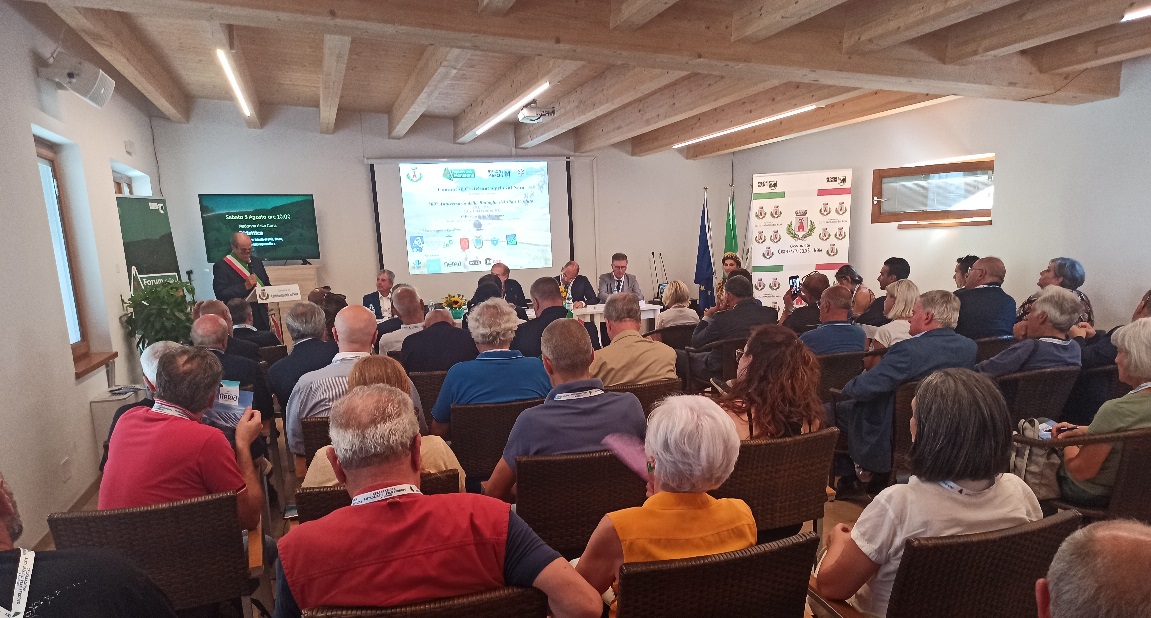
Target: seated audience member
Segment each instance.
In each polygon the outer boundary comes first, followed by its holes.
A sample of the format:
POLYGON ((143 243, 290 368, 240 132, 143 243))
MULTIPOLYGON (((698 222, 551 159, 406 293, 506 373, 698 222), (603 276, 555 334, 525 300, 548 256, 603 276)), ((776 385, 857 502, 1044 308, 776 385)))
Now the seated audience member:
MULTIPOLYGON (((486 495, 513 502, 516 495, 517 457, 524 456, 595 452, 603 450, 602 440, 609 434, 622 433, 643 439, 646 422, 642 406, 634 394, 628 393, 604 392, 603 382, 589 374, 593 353, 590 343, 581 336, 583 324, 573 319, 560 319, 549 325, 543 333, 543 364, 553 386, 544 403, 524 411, 515 421, 502 455, 489 480, 483 486, 486 495)), ((613 295, 608 302, 609 308, 613 299, 621 295, 613 295)))
POLYGON ((1081 365, 1081 353, 1078 343, 1068 338, 1068 332, 1079 312, 1079 302, 1073 293, 1062 288, 1052 287, 1045 290, 1026 317, 1026 338, 1014 344, 993 357, 976 364, 975 371, 994 377, 998 377, 1018 372, 1050 368, 1081 365))
MULTIPOLYGON (((217 300, 200 301, 193 306, 192 317, 194 321, 205 315, 216 315, 228 323, 229 333, 231 333, 233 325, 230 311, 224 302, 217 300)), ((236 338, 233 334, 229 334, 225 352, 247 358, 258 362, 262 360, 259 350, 259 346, 253 342, 236 338)))
MULTIPOLYGON (((667 560, 703 556, 745 549, 756 544, 756 526, 751 510, 741 499, 715 499, 705 492, 721 486, 733 470, 739 453, 739 442, 734 427, 716 403, 702 396, 673 396, 662 401, 650 415, 645 444, 649 473, 648 498, 643 505, 609 513, 599 522, 575 568, 601 595, 611 587, 616 592, 620 567, 623 563, 667 560)), ((615 615, 615 604, 613 600, 610 614, 615 615)))
POLYGON ((409 336, 422 330, 424 326, 425 315, 423 302, 417 290, 411 286, 396 286, 391 298, 393 309, 401 320, 402 324, 397 330, 383 335, 378 339, 378 350, 380 354, 384 354, 400 350, 405 339, 409 336))
POLYGON ((956 264, 954 268, 953 277, 958 290, 966 288, 967 276, 972 267, 979 258, 973 255, 967 255, 956 260, 956 264))
MULTIPOLYGON (((885 260, 877 280, 881 290, 885 290, 890 283, 898 280, 907 279, 910 275, 910 265, 905 259, 898 257, 892 257, 885 260)), ((888 319, 884 316, 884 297, 877 297, 866 311, 855 318, 857 324, 879 327, 887 323, 888 319)))
POLYGON ((1151 526, 1132 520, 1113 520, 1096 522, 1074 532, 1063 541, 1049 566, 1046 577, 1036 582, 1036 598, 1039 618, 1115 618, 1151 616, 1151 596, 1148 592, 1146 574, 1151 572, 1151 526))
POLYGON ((232 334, 235 338, 250 341, 261 347, 269 347, 283 345, 274 332, 257 330, 253 325, 253 315, 251 304, 242 299, 231 299, 227 304, 233 325, 232 334))
POLYGON ((353 607, 387 607, 499 589, 503 586, 533 586, 546 593, 554 616, 598 617, 603 604, 559 554, 547 546, 505 503, 484 496, 462 493, 423 496, 419 490, 421 471, 421 441, 410 398, 400 390, 386 385, 360 386, 339 401, 331 413, 332 450, 328 454, 336 476, 352 497, 352 503, 320 519, 295 527, 280 540, 275 616, 282 618, 300 617, 301 611, 322 606, 353 607))
POLYGON ((626 384, 644 384, 678 377, 675 370, 676 356, 675 350, 665 344, 641 336, 639 332, 641 325, 641 314, 639 300, 633 295, 624 293, 611 295, 604 307, 604 318, 611 343, 596 353, 591 365, 591 375, 600 380, 607 386, 626 384))
POLYGON ((498 278, 501 289, 501 297, 514 306, 521 309, 527 307, 527 299, 521 286, 518 281, 510 278, 510 270, 508 266, 498 262, 491 267, 490 273, 498 278))
POLYGON ((631 293, 636 295, 642 302, 644 297, 642 290, 635 275, 627 274, 628 258, 624 253, 614 253, 611 258, 611 272, 600 275, 597 282, 597 296, 600 303, 605 303, 610 295, 617 293, 631 293))
POLYGON ((1081 310, 1075 322, 1085 322, 1094 325, 1094 317, 1092 305, 1088 297, 1079 288, 1085 283, 1085 272, 1081 263, 1071 258, 1059 257, 1051 260, 1045 270, 1041 271, 1037 284, 1041 290, 1033 294, 1020 305, 1016 318, 1017 323, 1023 321, 1045 288, 1051 285, 1055 285, 1071 291, 1077 296, 1081 305, 1081 310))
POLYGON ((252 407, 260 413, 263 420, 271 420, 274 415, 274 406, 259 364, 247 358, 223 352, 229 335, 228 324, 216 315, 205 315, 194 322, 191 329, 191 340, 193 345, 207 349, 217 356, 223 369, 223 380, 236 381, 242 387, 252 387, 252 407))
MULTIPOLYGON (((726 301, 730 298, 725 294, 717 294, 717 305, 705 311, 705 316, 711 316, 718 312, 732 308, 726 301)), ((734 276, 742 276, 750 282, 754 280, 750 272, 742 268, 736 268, 728 275, 728 279, 734 276)), ((756 303, 762 305, 762 303, 759 299, 755 299, 756 303)))
POLYGON ((475 307, 470 314, 471 320, 470 333, 479 351, 477 359, 456 364, 449 369, 440 392, 432 410, 432 433, 446 439, 450 439, 451 405, 500 403, 545 397, 552 387, 540 358, 524 356, 520 351, 508 349, 515 335, 518 320, 512 306, 501 298, 492 298, 475 307))
MULTIPOLYGON (((449 310, 439 309, 430 312, 425 319, 423 329, 405 338, 401 348, 404 368, 409 372, 425 372, 446 371, 456 363, 475 359, 479 352, 469 332, 457 327, 449 310)), ((433 405, 434 401, 426 404, 433 405)))
MULTIPOLYGON (((1121 326, 1108 331, 1097 331, 1089 323, 1083 322, 1072 327, 1069 333, 1081 347, 1082 373, 1068 399, 1061 420, 1084 425, 1089 424, 1102 404, 1112 398, 1110 376, 1096 376, 1087 374, 1086 370, 1101 367, 1115 365, 1117 350, 1112 342, 1112 336, 1121 326)), ((1151 316, 1151 290, 1143 295, 1132 316, 1132 321, 1151 316)))
POLYGON ((13 493, 0 474, 0 606, 4 616, 35 618, 95 616, 177 617, 168 598, 147 576, 120 553, 112 550, 93 548, 35 551, 14 548, 14 544, 23 534, 23 525, 13 493))
MULTIPOLYGON (((772 308, 765 308, 754 299, 750 280, 741 276, 732 276, 725 286, 725 303, 731 308, 717 313, 712 316, 705 316, 697 326, 692 337, 691 346, 697 348, 711 343, 728 339, 747 337, 752 327, 759 325, 776 323, 778 319, 776 310, 772 308)), ((693 375, 705 380, 722 375, 722 350, 717 348, 709 353, 691 353, 681 350, 676 350, 681 366, 680 374, 686 374, 686 363, 690 362, 693 375)))
POLYGON ((250 451, 251 444, 260 434, 262 427, 258 414, 250 408, 246 410, 235 430, 236 450, 232 449, 221 430, 200 423, 202 418, 215 402, 223 370, 219 359, 210 350, 183 347, 161 355, 157 369, 154 407, 135 407, 122 417, 111 439, 109 457, 100 485, 98 506, 101 510, 148 506, 233 491, 237 492, 238 518, 243 527, 254 530, 259 523, 264 499, 262 485, 254 466, 250 451))
MULTIPOLYGON (((398 389, 410 397, 414 391, 413 384, 398 361, 386 356, 373 355, 362 358, 355 362, 347 379, 348 393, 361 386, 369 386, 375 384, 384 384, 398 389)), ((454 469, 459 471, 460 492, 465 491, 465 474, 456 457, 445 441, 437 436, 427 436, 426 420, 419 413, 417 420, 422 435, 421 446, 422 472, 438 472, 454 469)), ((319 450, 308 467, 302 486, 306 487, 325 486, 334 486, 339 484, 331 464, 326 454, 332 447, 328 445, 319 450)))
POLYGON ((1004 338, 1012 336, 1014 317, 1014 300, 1002 288, 1006 272, 1003 262, 997 257, 985 257, 976 261, 968 272, 965 288, 957 291, 955 295, 960 299, 960 311, 956 332, 972 339, 977 339, 998 337, 1004 338))
POLYGON ((820 323, 819 302, 824 292, 830 288, 830 282, 826 275, 816 272, 812 272, 805 276, 800 283, 800 298, 805 304, 797 308, 794 305, 794 298, 789 290, 784 292, 784 309, 781 324, 789 328, 798 334, 803 334, 817 327, 820 323))
POLYGON ((852 266, 845 264, 838 269, 834 277, 837 285, 844 287, 851 292, 851 301, 852 317, 863 314, 875 299, 874 293, 863 285, 863 278, 852 266))
MULTIPOLYGON (((871 352, 882 352, 889 348, 896 343, 910 338, 910 318, 920 293, 918 287, 908 279, 904 279, 889 284, 884 304, 885 315, 890 321, 886 324, 876 329, 873 337, 869 338, 867 350, 871 352)), ((879 363, 879 356, 865 357, 865 366, 869 369, 879 363)))
POLYGON ((337 342, 323 340, 326 329, 326 318, 322 308, 313 303, 304 301, 292 305, 283 316, 284 325, 294 343, 288 356, 272 364, 268 371, 268 382, 282 409, 287 410, 290 400, 290 395, 299 380, 304 374, 328 366, 339 349, 337 342))
MULTIPOLYGON (((544 329, 554 321, 565 318, 568 312, 563 305, 564 299, 560 293, 559 284, 552 277, 542 277, 533 282, 530 290, 535 317, 517 326, 510 349, 519 351, 525 356, 538 358, 541 354, 541 340, 544 329)), ((587 323, 585 330, 593 347, 598 348, 598 337, 593 326, 587 323)))
POLYGON ((801 334, 800 339, 813 353, 818 355, 848 352, 861 352, 865 349, 867 337, 863 329, 849 321, 852 300, 850 289, 842 286, 833 286, 823 293, 819 302, 820 316, 820 325, 814 329, 801 334))
POLYGON ((395 276, 392 271, 385 269, 378 272, 376 283, 376 291, 363 296, 362 305, 372 310, 378 323, 386 321, 393 317, 393 309, 391 301, 391 292, 395 282, 395 276))
POLYGON ((837 485, 837 495, 842 498, 865 489, 874 492, 887 486, 891 469, 892 427, 895 393, 902 383, 918 380, 938 370, 949 368, 971 368, 975 364, 977 347, 974 341, 955 333, 954 328, 959 309, 959 301, 950 291, 934 290, 922 294, 916 302, 909 322, 911 338, 893 345, 875 367, 850 380, 842 390, 843 400, 829 410, 829 424, 835 424, 845 433, 850 459, 854 464, 855 475, 842 459, 838 461, 836 473, 842 477, 837 485))
MULTIPOLYGON (((345 295, 339 294, 332 292, 330 286, 322 286, 324 287, 315 288, 308 294, 308 301, 319 305, 324 311, 326 318, 326 323, 325 338, 330 341, 333 340, 332 330, 333 330, 336 316, 342 309, 348 306, 345 295)), ((395 327, 398 328, 398 320, 393 320, 397 323, 395 327)), ((383 326, 391 321, 380 324, 383 326)), ((390 330, 385 329, 385 332, 390 332, 390 330)))
POLYGON ((689 325, 696 325, 700 320, 700 316, 695 310, 690 308, 691 298, 687 285, 683 282, 678 280, 672 280, 665 288, 662 303, 664 308, 656 317, 656 330, 670 326, 689 325))
MULTIPOLYGON (((1080 427, 1064 422, 1055 427, 1068 429, 1057 435, 1061 438, 1116 432, 1151 427, 1151 318, 1142 318, 1116 331, 1113 340, 1118 352, 1116 359, 1120 381, 1133 387, 1131 392, 1122 397, 1108 401, 1101 406, 1088 427, 1080 427)), ((1122 445, 1101 443, 1081 446, 1068 446, 1063 449, 1063 464, 1057 473, 1063 499, 1090 507, 1102 507, 1108 503, 1115 482, 1122 445)), ((1038 301, 1032 313, 1041 309, 1038 301)))
POLYGON ((573 260, 566 263, 561 270, 561 274, 554 279, 566 290, 566 299, 571 300, 574 308, 580 308, 597 303, 598 297, 595 290, 587 277, 579 274, 580 268, 578 263, 573 260))
POLYGON ((820 372, 818 361, 810 350, 801 343, 793 331, 778 325, 765 325, 753 329, 746 345, 740 352, 737 376, 728 392, 719 402, 735 424, 740 440, 791 437, 823 428, 824 416, 819 394, 820 372))
POLYGON ((107 439, 104 443, 103 453, 99 468, 103 471, 108 459, 109 445, 116 426, 121 417, 128 411, 137 407, 152 407, 155 402, 153 398, 156 390, 156 372, 159 359, 163 354, 182 347, 179 343, 169 341, 159 341, 150 345, 141 352, 140 361, 144 382, 148 397, 136 402, 127 404, 119 408, 114 414, 107 439))
POLYGON ((908 484, 896 484, 882 491, 863 511, 854 525, 840 523, 827 535, 827 551, 816 573, 815 588, 823 598, 842 600, 852 598, 853 604, 866 614, 884 616, 907 538, 946 536, 986 532, 1017 526, 1042 518, 1042 511, 1032 491, 1020 478, 1007 472, 1014 422, 994 381, 965 369, 944 369, 925 378, 917 389, 910 426, 913 443, 910 455, 911 478, 908 484))

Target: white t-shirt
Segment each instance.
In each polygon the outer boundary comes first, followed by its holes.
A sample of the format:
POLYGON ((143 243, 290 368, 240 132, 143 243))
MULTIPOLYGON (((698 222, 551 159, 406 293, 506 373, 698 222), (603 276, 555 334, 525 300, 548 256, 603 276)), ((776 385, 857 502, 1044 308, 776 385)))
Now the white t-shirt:
POLYGON ((423 329, 423 324, 412 324, 408 325, 402 325, 398 330, 382 335, 379 340, 379 350, 381 354, 385 354, 391 351, 400 351, 404 340, 409 336, 423 329))
POLYGON ((909 331, 910 325, 909 320, 894 320, 878 328, 872 338, 878 343, 886 348, 890 348, 894 343, 911 338, 909 331))
POLYGON ((886 615, 890 595, 907 538, 945 536, 994 531, 1041 519, 1042 511, 1031 489, 1017 475, 1000 474, 989 489, 974 493, 949 489, 938 483, 922 481, 912 475, 907 485, 895 485, 884 490, 863 510, 851 533, 852 539, 869 559, 881 566, 878 573, 857 592, 852 603, 863 612, 880 616, 886 615))

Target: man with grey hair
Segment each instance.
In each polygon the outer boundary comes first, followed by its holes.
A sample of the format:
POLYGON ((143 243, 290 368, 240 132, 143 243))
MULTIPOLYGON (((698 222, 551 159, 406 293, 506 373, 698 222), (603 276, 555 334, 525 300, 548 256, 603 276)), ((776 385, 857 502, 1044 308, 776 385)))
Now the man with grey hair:
MULTIPOLYGON (((216 298, 225 303, 235 298, 246 299, 256 286, 266 286, 271 284, 266 270, 261 260, 252 256, 253 246, 252 239, 244 232, 235 232, 231 238, 231 252, 213 265, 213 290, 216 298)), ((251 303, 254 316, 254 326, 260 330, 269 330, 268 305, 259 303, 251 303)))
POLYGON ((447 371, 457 363, 476 359, 479 352, 474 341, 468 332, 457 326, 449 310, 445 309, 438 309, 430 312, 425 319, 423 329, 411 335, 404 340, 401 350, 402 362, 407 372, 430 372, 447 371))
POLYGON ((837 497, 843 498, 857 495, 866 489, 870 493, 876 493, 888 485, 891 470, 892 422, 896 390, 904 383, 920 379, 940 369, 956 367, 971 369, 975 364, 977 347, 974 341, 954 332, 960 306, 959 299, 950 291, 934 290, 920 295, 909 321, 911 338, 893 344, 875 367, 850 380, 841 391, 843 399, 834 407, 828 406, 828 424, 839 427, 846 435, 850 460, 841 457, 836 462, 836 474, 841 477, 837 487, 837 497))
POLYGON ((1015 321, 1015 300, 1002 289, 1006 273, 1005 265, 1000 258, 989 256, 976 260, 966 274, 964 288, 954 292, 962 304, 955 332, 973 339, 1012 336, 1013 325, 1015 321))
POLYGON ((1080 344, 1069 338, 1069 330, 1075 323, 1080 311, 1079 298, 1072 291, 1056 286, 1049 286, 1041 294, 1025 318, 1026 337, 993 357, 976 364, 975 371, 994 377, 998 377, 1023 371, 1070 366, 1080 367, 1082 363, 1080 344))
POLYGON ((543 364, 553 387, 542 404, 526 410, 515 421, 504 450, 488 482, 483 485, 485 494, 510 502, 514 501, 517 472, 516 458, 521 456, 581 453, 603 450, 602 440, 609 434, 622 433, 643 440, 646 421, 642 406, 636 396, 630 393, 604 392, 602 380, 591 377, 589 370, 594 352, 589 342, 582 336, 583 324, 573 319, 559 319, 547 326, 542 336, 543 364))
POLYGON ((393 310, 401 320, 401 326, 396 330, 381 336, 378 341, 378 350, 380 354, 384 354, 400 350, 405 339, 410 335, 423 330, 425 317, 424 304, 418 292, 413 286, 397 286, 391 298, 393 310))
MULTIPOLYGON (((511 349, 520 351, 526 356, 538 358, 541 354, 541 340, 544 329, 554 321, 567 317, 567 310, 564 306, 564 299, 560 292, 559 285, 554 278, 542 277, 533 282, 530 291, 535 317, 519 325, 511 345, 511 349)), ((588 324, 584 326, 594 349, 599 347, 594 326, 588 324)))
POLYGON ((108 453, 111 437, 120 418, 128 411, 136 407, 151 407, 155 403, 153 398, 156 388, 156 371, 159 360, 163 354, 182 347, 179 343, 168 341, 159 341, 151 344, 141 352, 140 359, 141 371, 148 397, 132 403, 127 404, 119 408, 114 414, 108 434, 108 439, 104 442, 103 453, 99 467, 102 472, 108 459, 108 453))
POLYGON ((274 405, 263 374, 258 363, 247 358, 224 352, 229 333, 228 325, 216 315, 204 315, 192 324, 191 335, 192 344, 209 350, 217 356, 223 368, 223 380, 237 382, 241 388, 248 387, 252 389, 252 407, 260 412, 262 420, 271 420, 274 415, 274 405))
POLYGON ((292 348, 288 356, 272 364, 268 371, 268 381, 272 391, 283 409, 287 409, 292 391, 301 377, 309 372, 328 366, 339 349, 337 342, 324 340, 324 333, 326 329, 326 316, 322 308, 314 303, 303 301, 291 306, 284 315, 284 324, 293 342, 292 348))
POLYGON ((372 310, 378 323, 385 321, 393 317, 393 308, 391 300, 391 295, 395 280, 395 276, 393 272, 387 269, 383 269, 378 272, 376 283, 376 291, 363 296, 362 305, 372 310))
POLYGON ((597 353, 590 369, 591 375, 599 379, 607 386, 626 384, 644 384, 678 377, 675 370, 676 356, 675 350, 663 343, 640 336, 641 314, 639 299, 634 294, 620 293, 609 297, 604 309, 604 317, 610 344, 597 353))
POLYGON ((360 386, 338 402, 330 417, 331 451, 327 454, 338 480, 345 485, 353 504, 291 531, 280 540, 275 616, 282 618, 297 618, 302 611, 321 606, 362 606, 385 607, 499 589, 503 586, 534 587, 547 594, 552 614, 558 617, 599 617, 603 606, 597 594, 558 553, 547 546, 506 504, 485 496, 462 493, 427 495, 421 494, 421 440, 408 396, 389 385, 360 386))
MULTIPOLYGON (((751 281, 742 275, 735 275, 728 278, 724 287, 724 305, 727 309, 703 317, 693 332, 690 346, 697 348, 726 339, 747 338, 753 327, 764 324, 774 324, 778 322, 778 313, 776 309, 762 306, 754 297, 751 281)), ((713 377, 721 377, 723 365, 722 350, 717 348, 709 353, 690 353, 677 349, 677 355, 680 359, 680 375, 687 375, 686 363, 691 363, 692 374, 705 381, 713 377)))
MULTIPOLYGON (((191 316, 194 321, 205 315, 216 315, 228 323, 229 332, 231 333, 233 325, 231 313, 226 304, 218 300, 200 301, 194 305, 191 316)), ((262 360, 259 350, 259 346, 253 342, 237 338, 230 334, 225 349, 226 353, 242 356, 257 362, 262 360)))
POLYGON ((1046 577, 1036 581, 1036 598, 1039 618, 1119 618, 1151 616, 1151 593, 1145 576, 1151 572, 1151 526, 1132 520, 1109 520, 1094 523, 1076 531, 1063 541, 1050 565, 1046 577))
POLYGON ((474 307, 469 314, 469 331, 480 353, 475 360, 458 363, 449 369, 432 411, 432 433, 450 440, 451 405, 498 403, 546 397, 551 387, 548 376, 540 359, 523 355, 520 351, 510 349, 518 322, 514 307, 500 298, 491 298, 474 307))

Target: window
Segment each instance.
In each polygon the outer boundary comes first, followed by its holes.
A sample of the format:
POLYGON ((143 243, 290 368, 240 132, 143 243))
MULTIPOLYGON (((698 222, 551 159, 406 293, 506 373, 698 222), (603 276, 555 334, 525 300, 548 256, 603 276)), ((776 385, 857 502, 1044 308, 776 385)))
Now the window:
POLYGON ((48 216, 51 239, 58 277, 74 359, 86 355, 89 351, 88 346, 84 339, 84 333, 70 255, 71 253, 68 240, 70 232, 63 205, 59 182, 58 158, 55 149, 49 144, 37 141, 37 151, 40 177, 48 216))
POLYGON ((114 194, 118 196, 130 196, 134 195, 132 178, 125 174, 119 172, 113 171, 113 176, 114 194))
POLYGON ((934 226, 977 225, 990 225, 994 192, 994 158, 987 158, 960 162, 874 170, 873 178, 872 223, 901 223, 900 228, 934 226))

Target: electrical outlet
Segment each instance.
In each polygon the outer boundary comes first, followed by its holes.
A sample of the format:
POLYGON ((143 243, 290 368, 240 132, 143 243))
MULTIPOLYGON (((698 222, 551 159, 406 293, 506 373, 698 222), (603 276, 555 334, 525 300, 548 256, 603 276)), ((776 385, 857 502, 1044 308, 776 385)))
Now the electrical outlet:
POLYGON ((67 482, 72 478, 73 468, 71 457, 65 457, 60 464, 60 476, 63 483, 67 482))

